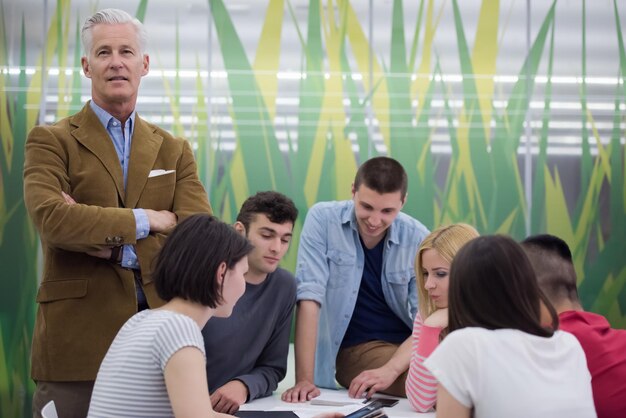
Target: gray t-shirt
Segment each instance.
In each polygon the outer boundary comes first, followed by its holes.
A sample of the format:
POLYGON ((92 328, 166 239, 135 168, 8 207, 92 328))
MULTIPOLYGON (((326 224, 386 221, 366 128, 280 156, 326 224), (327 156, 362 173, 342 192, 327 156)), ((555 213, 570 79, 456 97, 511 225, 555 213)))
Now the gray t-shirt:
POLYGON ((207 373, 209 389, 211 393, 231 380, 240 380, 249 388, 249 400, 270 395, 285 376, 286 372, 292 314, 296 296, 296 284, 293 275, 279 267, 275 272, 269 274, 265 281, 258 285, 246 284, 246 291, 236 304, 229 318, 211 318, 202 331, 204 339, 207 358, 207 373))
POLYGON ((145 310, 131 317, 120 330, 109 349, 100 367, 95 383, 88 414, 88 418, 141 417, 174 417, 167 391, 163 375, 166 364, 173 354, 185 346, 197 347, 204 355, 204 347, 201 334, 196 322, 185 315, 165 310, 145 310))

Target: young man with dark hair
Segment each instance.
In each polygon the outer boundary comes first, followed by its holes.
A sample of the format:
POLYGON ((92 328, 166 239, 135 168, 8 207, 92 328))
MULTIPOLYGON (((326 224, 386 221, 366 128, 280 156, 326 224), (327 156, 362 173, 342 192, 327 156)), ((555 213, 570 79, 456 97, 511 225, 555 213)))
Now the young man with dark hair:
POLYGON ((203 329, 207 360, 207 374, 212 404, 215 411, 233 414, 241 404, 254 399, 271 395, 286 373, 291 321, 296 295, 296 284, 292 274, 277 266, 288 250, 298 211, 291 199, 277 192, 267 191, 258 193, 246 200, 242 206, 234 227, 254 245, 254 249, 248 256, 249 271, 245 274, 246 291, 238 302, 229 318, 212 318, 203 329))
POLYGON ((522 246, 531 262, 540 287, 559 314, 559 328, 576 336, 586 354, 588 367, 591 374, 594 400, 598 418, 611 418, 626 417, 626 330, 612 329, 605 317, 593 313, 584 311, 579 299, 576 285, 577 279, 570 250, 566 242, 553 235, 544 234, 529 237, 522 242, 522 246))
POLYGON ((296 385, 281 396, 287 402, 305 402, 320 394, 318 387, 336 388, 335 378, 343 386, 349 389, 349 396, 358 397, 379 391, 404 397, 405 380, 410 361, 412 324, 417 310, 417 304, 414 262, 418 247, 428 231, 420 222, 400 212, 406 199, 407 177, 405 170, 396 160, 386 157, 376 157, 365 162, 358 170, 352 188, 352 200, 336 202, 322 202, 311 207, 306 218, 300 240, 296 276, 298 285, 295 350, 296 356, 296 385))

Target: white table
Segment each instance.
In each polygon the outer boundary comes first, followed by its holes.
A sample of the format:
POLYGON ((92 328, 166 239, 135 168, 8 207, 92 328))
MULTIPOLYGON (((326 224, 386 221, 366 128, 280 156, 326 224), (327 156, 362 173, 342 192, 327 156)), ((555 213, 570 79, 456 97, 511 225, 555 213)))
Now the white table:
MULTIPOLYGON (((241 410, 246 410, 283 411, 287 410, 292 411, 297 414, 300 418, 309 418, 320 413, 336 411, 347 414, 356 410, 363 406, 362 401, 352 399, 350 401, 347 395, 347 390, 343 389, 337 391, 329 389, 321 389, 321 394, 319 399, 335 400, 341 398, 355 403, 347 406, 333 406, 311 405, 311 402, 301 403, 290 403, 284 402, 279 398, 283 391, 276 391, 272 396, 255 400, 249 403, 242 405, 241 410)), ((400 399, 398 404, 390 408, 385 408, 386 414, 391 418, 435 418, 435 412, 425 413, 418 413, 412 409, 406 399, 400 399)))

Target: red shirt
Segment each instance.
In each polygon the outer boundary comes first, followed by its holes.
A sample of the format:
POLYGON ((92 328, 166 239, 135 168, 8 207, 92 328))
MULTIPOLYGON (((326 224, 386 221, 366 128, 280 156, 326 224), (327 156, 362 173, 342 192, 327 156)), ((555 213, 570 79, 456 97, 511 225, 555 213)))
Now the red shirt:
POLYGON ((626 330, 611 329, 607 320, 602 316, 593 313, 581 311, 566 311, 559 314, 560 324, 560 329, 572 333, 579 341, 586 355, 588 367, 592 377, 592 386, 595 406, 598 418, 626 418, 626 330))

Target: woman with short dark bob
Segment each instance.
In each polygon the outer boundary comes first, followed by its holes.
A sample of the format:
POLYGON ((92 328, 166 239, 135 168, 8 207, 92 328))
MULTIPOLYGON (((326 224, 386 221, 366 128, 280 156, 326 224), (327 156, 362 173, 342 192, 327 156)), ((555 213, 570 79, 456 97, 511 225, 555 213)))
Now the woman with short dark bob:
POLYGON ((451 265, 449 292, 449 334, 423 363, 439 381, 437 397, 437 417, 514 418, 543 417, 560 418, 596 418, 592 395, 591 379, 581 346, 571 334, 557 330, 558 320, 554 309, 539 289, 532 267, 520 245, 508 237, 496 235, 476 238, 465 245, 456 255, 451 265), (542 311, 550 318, 542 321, 542 311), (552 327, 544 327, 541 323, 551 323, 552 327))
POLYGON ((120 330, 104 358, 97 376, 89 409, 89 417, 208 417, 229 416, 212 411, 206 377, 204 345, 201 329, 212 316, 227 317, 231 314, 233 307, 245 290, 244 274, 248 269, 247 255, 253 249, 248 241, 231 227, 208 215, 200 214, 189 217, 179 224, 167 239, 160 252, 153 276, 154 285, 159 296, 166 302, 161 308, 142 311, 130 318, 120 330))

